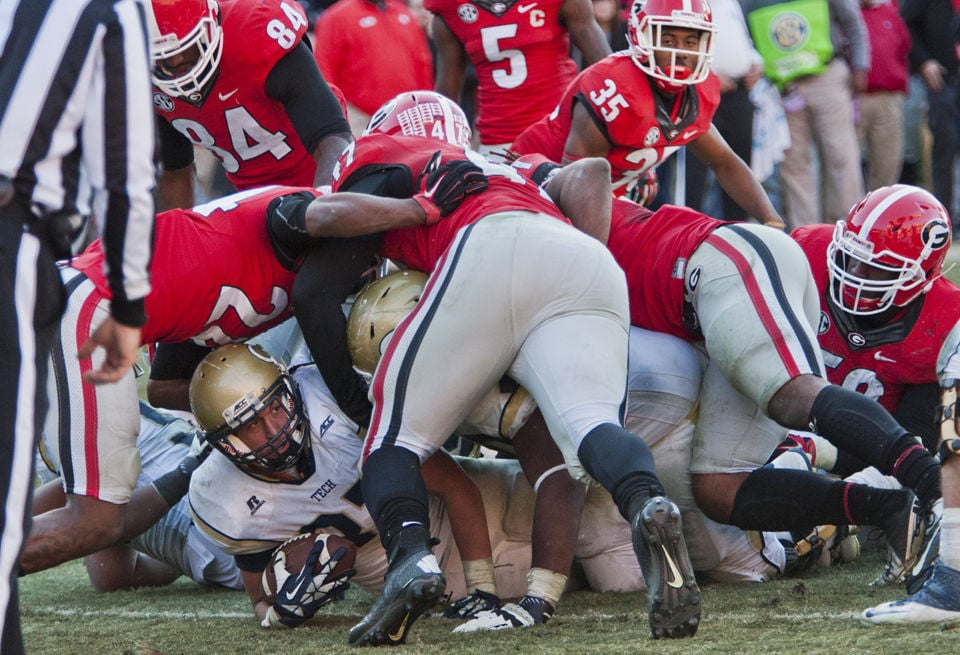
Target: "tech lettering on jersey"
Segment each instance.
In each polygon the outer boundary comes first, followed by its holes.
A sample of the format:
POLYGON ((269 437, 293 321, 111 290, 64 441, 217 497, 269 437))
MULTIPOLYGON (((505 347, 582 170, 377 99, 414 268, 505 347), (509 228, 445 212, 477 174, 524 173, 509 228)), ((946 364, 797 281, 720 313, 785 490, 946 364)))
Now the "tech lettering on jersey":
POLYGON ((328 495, 337 488, 337 484, 331 480, 328 480, 312 493, 310 497, 315 501, 320 502, 328 495))

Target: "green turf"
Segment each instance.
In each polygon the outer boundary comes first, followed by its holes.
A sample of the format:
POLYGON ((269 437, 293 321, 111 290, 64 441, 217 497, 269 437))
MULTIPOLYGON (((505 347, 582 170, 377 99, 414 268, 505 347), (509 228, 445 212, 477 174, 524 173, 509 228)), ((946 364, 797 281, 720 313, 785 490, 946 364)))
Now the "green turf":
MULTIPOLYGON (((848 565, 813 569, 803 577, 753 585, 703 584, 703 618, 696 638, 672 642, 650 640, 643 596, 636 594, 567 593, 554 620, 545 626, 529 629, 466 635, 450 635, 453 621, 424 617, 413 626, 408 645, 399 652, 424 654, 565 653, 749 654, 804 653, 900 655, 911 653, 960 653, 960 628, 948 626, 874 627, 861 624, 856 616, 864 608, 902 595, 902 588, 875 589, 866 585, 882 568, 877 552, 848 565)), ((346 652, 346 633, 365 611, 373 597, 359 591, 351 591, 345 601, 326 608, 324 625, 281 631, 263 630, 256 625, 244 592, 209 591, 183 579, 166 588, 104 594, 92 592, 81 564, 75 562, 21 579, 23 629, 29 654, 80 655, 268 654, 297 655, 346 652)))

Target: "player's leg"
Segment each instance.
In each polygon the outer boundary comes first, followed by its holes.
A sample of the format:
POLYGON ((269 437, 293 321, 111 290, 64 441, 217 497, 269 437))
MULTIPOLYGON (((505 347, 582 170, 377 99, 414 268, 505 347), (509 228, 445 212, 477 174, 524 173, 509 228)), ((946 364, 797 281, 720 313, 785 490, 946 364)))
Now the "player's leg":
POLYGON ((66 506, 35 517, 32 531, 24 546, 21 562, 26 572, 38 571, 93 552, 114 543, 122 533, 124 508, 134 487, 139 470, 136 436, 139 429, 137 392, 132 368, 119 382, 108 387, 95 387, 82 382, 83 371, 99 366, 104 355, 102 350, 95 351, 90 360, 79 361, 76 354, 81 343, 108 314, 108 302, 97 294, 89 281, 72 269, 63 269, 68 293, 68 306, 61 325, 58 343, 54 344, 48 390, 52 402, 43 433, 47 455, 57 462, 63 477, 66 494, 66 506))

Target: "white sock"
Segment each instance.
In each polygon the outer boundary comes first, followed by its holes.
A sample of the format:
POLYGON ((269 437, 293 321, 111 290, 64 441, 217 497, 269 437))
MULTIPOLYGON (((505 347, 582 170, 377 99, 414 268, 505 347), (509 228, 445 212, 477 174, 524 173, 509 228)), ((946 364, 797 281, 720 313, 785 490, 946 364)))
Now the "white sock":
POLYGON ((960 570, 960 508, 944 508, 941 521, 940 550, 940 559, 942 563, 956 570, 960 570))

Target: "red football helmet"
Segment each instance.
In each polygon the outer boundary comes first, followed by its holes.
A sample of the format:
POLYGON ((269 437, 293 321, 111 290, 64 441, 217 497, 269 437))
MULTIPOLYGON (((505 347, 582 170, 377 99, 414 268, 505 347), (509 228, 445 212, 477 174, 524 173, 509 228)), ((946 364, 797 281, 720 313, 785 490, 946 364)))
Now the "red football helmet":
POLYGON ((643 70, 654 79, 661 90, 671 93, 678 93, 684 86, 698 84, 706 79, 709 73, 713 55, 715 29, 712 18, 712 12, 707 0, 633 0, 627 27, 627 35, 633 60, 643 70), (694 68, 676 64, 677 55, 688 51, 661 45, 661 36, 663 29, 672 27, 695 30, 700 33, 698 61, 694 68), (671 63, 665 69, 659 68, 654 55, 659 52, 669 54, 671 63))
POLYGON ((834 302, 846 312, 856 315, 871 315, 880 313, 894 306, 902 307, 930 289, 934 280, 942 275, 943 262, 951 244, 951 226, 948 211, 932 194, 918 187, 899 184, 880 188, 870 193, 853 208, 845 221, 838 221, 827 254, 831 296, 834 302), (863 266, 872 267, 874 276, 863 276, 863 266))
POLYGON ((377 132, 392 135, 417 136, 430 137, 459 147, 470 148, 472 134, 468 119, 461 108, 454 102, 441 94, 431 91, 413 91, 400 94, 380 107, 371 117, 362 134, 365 135, 377 132))
POLYGON ((193 102, 202 101, 217 73, 223 46, 223 38, 218 3, 214 0, 151 0, 157 28, 151 40, 151 57, 153 61, 153 83, 162 91, 168 95, 187 99, 193 102), (196 48, 198 57, 187 72, 174 71, 166 68, 164 61, 178 55, 189 54, 192 48, 196 48))

